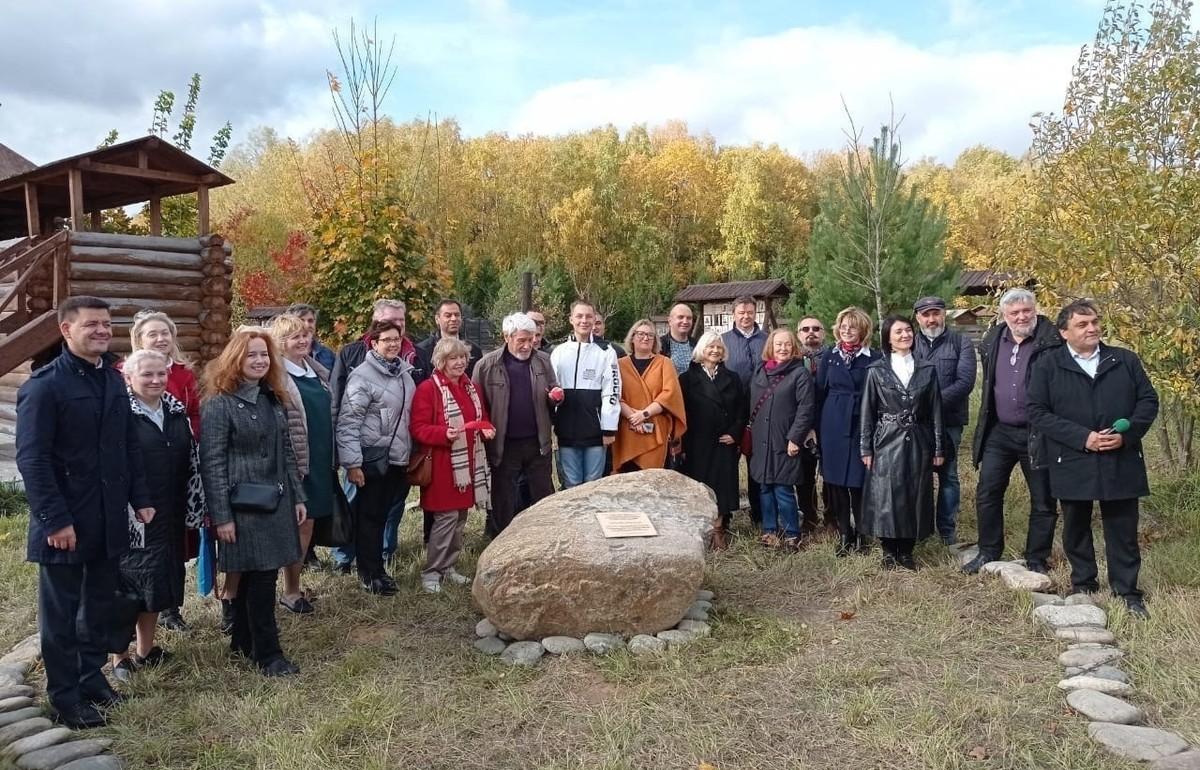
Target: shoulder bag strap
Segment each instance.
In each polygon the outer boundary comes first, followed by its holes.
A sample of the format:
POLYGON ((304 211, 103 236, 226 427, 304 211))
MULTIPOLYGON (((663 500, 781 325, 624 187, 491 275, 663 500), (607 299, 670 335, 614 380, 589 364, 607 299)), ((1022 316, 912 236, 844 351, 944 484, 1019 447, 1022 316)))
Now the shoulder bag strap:
POLYGON ((767 399, 769 398, 782 382, 786 375, 778 375, 767 391, 763 394, 755 405, 751 412, 748 420, 748 424, 752 424, 758 412, 764 404, 767 399))

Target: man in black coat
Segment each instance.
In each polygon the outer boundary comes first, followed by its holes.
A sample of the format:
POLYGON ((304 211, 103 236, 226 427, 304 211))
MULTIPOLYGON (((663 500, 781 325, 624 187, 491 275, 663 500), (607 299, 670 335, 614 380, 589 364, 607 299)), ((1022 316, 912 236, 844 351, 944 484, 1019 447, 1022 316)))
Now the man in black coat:
POLYGON ((1037 312, 1036 297, 1024 287, 1008 290, 1001 298, 999 308, 1002 321, 985 335, 979 347, 983 378, 978 418, 973 443, 973 460, 978 472, 976 491, 976 509, 978 526, 978 556, 962 568, 965 573, 975 574, 988 562, 1001 559, 1004 551, 1004 512, 1005 496, 1014 466, 1020 466, 1029 492, 1030 510, 1024 556, 1029 569, 1046 574, 1057 522, 1056 503, 1051 494, 1042 440, 1036 428, 1030 425, 1026 408, 1026 393, 1032 366, 1037 360, 1062 344, 1062 339, 1052 321, 1037 312))
POLYGON ((121 700, 100 671, 106 660, 113 599, 117 588, 119 557, 129 549, 128 506, 133 506, 140 521, 148 522, 155 516, 146 488, 135 421, 122 377, 105 357, 113 334, 108 303, 94 297, 70 297, 58 307, 58 318, 66 349, 54 360, 34 373, 19 390, 17 404, 17 465, 24 481, 30 512, 26 559, 39 565, 39 628, 49 696, 57 721, 77 729, 104 725, 103 710, 121 700))
MULTIPOLYGON (((463 319, 461 305, 456 299, 443 299, 439 304, 435 312, 435 322, 438 329, 428 337, 417 344, 417 350, 425 361, 432 361, 434 345, 443 337, 460 338, 463 319)), ((466 373, 468 377, 473 377, 475 366, 482 357, 482 350, 473 342, 462 340, 467 344, 470 351, 466 373)))
POLYGON ((946 303, 941 297, 931 296, 918 299, 912 310, 920 328, 914 339, 913 356, 918 361, 928 361, 936 366, 942 403, 944 463, 935 470, 939 480, 936 505, 936 529, 944 543, 953 544, 957 539, 957 520, 960 498, 960 484, 958 474, 958 451, 964 429, 969 417, 969 399, 976 380, 976 356, 971 341, 965 336, 946 327, 946 303))
POLYGON ((1030 422, 1045 435, 1051 492, 1061 502, 1063 513, 1063 546, 1072 566, 1072 584, 1074 592, 1095 592, 1099 588, 1091 526, 1093 502, 1099 502, 1104 533, 1110 590, 1124 600, 1133 615, 1148 616, 1137 583, 1141 560, 1138 542, 1138 498, 1150 494, 1141 441, 1158 415, 1158 396, 1135 353, 1101 343, 1101 319, 1097 309, 1089 300, 1076 300, 1062 309, 1055 324, 1066 343, 1038 361, 1032 373, 1027 396, 1030 422))

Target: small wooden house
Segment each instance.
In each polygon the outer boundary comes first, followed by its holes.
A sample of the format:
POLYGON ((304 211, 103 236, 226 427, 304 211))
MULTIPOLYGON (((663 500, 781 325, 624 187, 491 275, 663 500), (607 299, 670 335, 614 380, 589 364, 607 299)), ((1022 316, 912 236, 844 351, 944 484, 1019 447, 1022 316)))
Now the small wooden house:
POLYGON ((790 295, 790 288, 780 279, 761 280, 689 285, 676 294, 674 301, 687 303, 699 308, 697 315, 697 331, 715 331, 721 334, 733 327, 733 303, 738 297, 753 296, 757 302, 756 318, 761 328, 770 329, 776 327, 778 305, 790 295))
POLYGON ((986 332, 993 324, 995 320, 996 312, 993 306, 980 304, 970 308, 955 308, 947 311, 947 327, 963 334, 977 344, 979 343, 986 332))
POLYGON ((993 296, 1011 288, 1022 287, 1032 290, 1036 285, 1036 281, 1032 278, 1024 280, 1019 279, 1015 274, 990 270, 962 270, 959 276, 959 294, 965 296, 993 296))

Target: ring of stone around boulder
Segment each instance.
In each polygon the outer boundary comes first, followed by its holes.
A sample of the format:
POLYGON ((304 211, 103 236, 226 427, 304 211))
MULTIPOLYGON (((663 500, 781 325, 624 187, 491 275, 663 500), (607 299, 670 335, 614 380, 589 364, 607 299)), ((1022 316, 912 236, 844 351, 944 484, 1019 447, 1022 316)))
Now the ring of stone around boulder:
POLYGON ((583 642, 587 649, 596 654, 602 655, 618 651, 626 647, 625 641, 618 635, 606 633, 589 633, 584 637, 583 642))
POLYGON ((1147 761, 1159 759, 1183 752, 1188 748, 1188 744, 1175 734, 1159 729, 1101 722, 1090 722, 1088 726, 1089 735, 1113 754, 1136 760, 1147 761))

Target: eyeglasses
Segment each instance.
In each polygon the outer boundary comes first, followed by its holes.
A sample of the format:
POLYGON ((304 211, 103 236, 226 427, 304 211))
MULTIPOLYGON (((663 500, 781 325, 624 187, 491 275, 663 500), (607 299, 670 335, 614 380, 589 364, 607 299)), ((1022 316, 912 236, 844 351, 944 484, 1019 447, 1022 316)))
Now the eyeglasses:
POLYGON ((649 332, 637 332, 632 335, 633 338, 642 339, 653 339, 655 335, 649 332))
POLYGON ((398 337, 393 337, 385 338, 381 337, 377 338, 377 342, 384 344, 394 344, 402 342, 402 338, 397 336, 398 337))
POLYGON ((1009 360, 1010 366, 1016 366, 1018 359, 1018 355, 1021 342, 1015 342, 1013 346, 1011 355, 1009 360))
POLYGON ((799 332, 816 332, 823 331, 823 327, 818 325, 819 326, 803 326, 799 327, 799 332))

